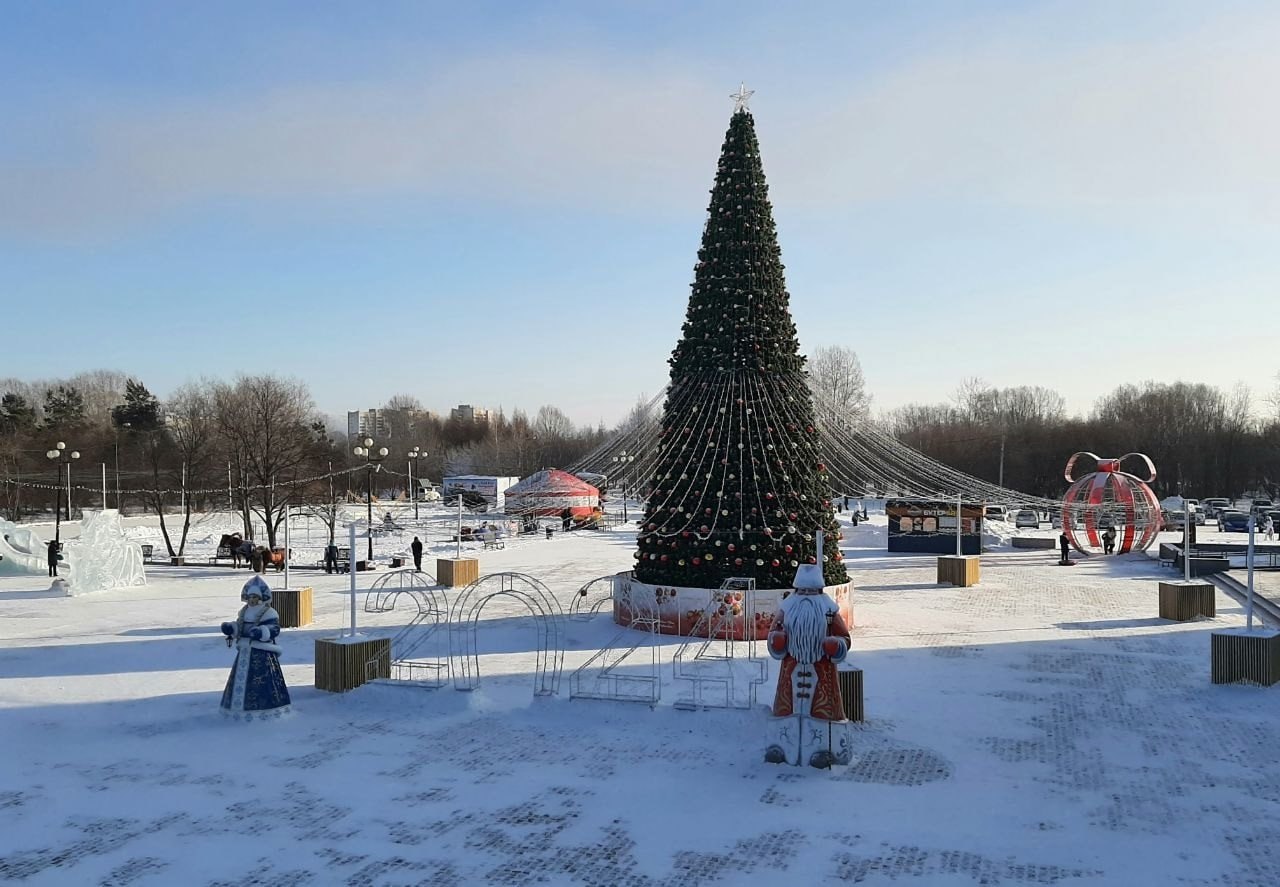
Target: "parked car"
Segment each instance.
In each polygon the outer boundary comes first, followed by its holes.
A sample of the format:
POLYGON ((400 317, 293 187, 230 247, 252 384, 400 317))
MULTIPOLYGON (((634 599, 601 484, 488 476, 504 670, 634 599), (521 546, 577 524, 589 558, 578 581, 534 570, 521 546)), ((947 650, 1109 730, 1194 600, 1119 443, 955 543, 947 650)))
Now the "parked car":
POLYGON ((1162 511, 1162 528, 1165 530, 1181 530, 1184 528, 1185 514, 1183 511, 1162 511))
POLYGON ((1007 521, 1008 518, 1006 508, 999 505, 987 505, 984 510, 984 520, 996 520, 1007 521))
POLYGON ((1216 520, 1220 511, 1229 509, 1231 505, 1230 499, 1215 497, 1213 498, 1205 498, 1202 502, 1202 510, 1205 511, 1209 520, 1216 520))
POLYGON ((1187 503, 1192 507, 1190 509, 1193 516, 1193 520, 1196 525, 1204 525, 1206 522, 1205 507, 1199 499, 1186 499, 1187 503))
MULTIPOLYGON (((1063 524, 1061 510, 1050 513, 1050 524, 1053 529, 1062 529, 1063 524)), ((1081 528, 1081 520, 1079 514, 1073 514, 1071 517, 1072 528, 1077 529, 1081 528)))
POLYGON ((1038 528, 1040 522, 1038 513, 1030 509, 1023 509, 1016 512, 1014 522, 1015 528, 1038 528))
POLYGON ((1219 513, 1218 518, 1218 529, 1222 532, 1247 532, 1248 528, 1249 516, 1243 512, 1232 510, 1224 510, 1219 513))

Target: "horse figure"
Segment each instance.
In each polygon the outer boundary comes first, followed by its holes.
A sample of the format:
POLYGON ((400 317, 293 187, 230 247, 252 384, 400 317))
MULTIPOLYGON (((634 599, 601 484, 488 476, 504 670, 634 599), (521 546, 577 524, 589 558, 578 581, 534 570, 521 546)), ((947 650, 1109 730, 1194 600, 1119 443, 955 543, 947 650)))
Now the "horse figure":
POLYGON ((218 544, 218 548, 226 548, 230 550, 233 561, 233 567, 239 568, 243 554, 241 549, 244 544, 244 541, 240 533, 223 534, 218 544))

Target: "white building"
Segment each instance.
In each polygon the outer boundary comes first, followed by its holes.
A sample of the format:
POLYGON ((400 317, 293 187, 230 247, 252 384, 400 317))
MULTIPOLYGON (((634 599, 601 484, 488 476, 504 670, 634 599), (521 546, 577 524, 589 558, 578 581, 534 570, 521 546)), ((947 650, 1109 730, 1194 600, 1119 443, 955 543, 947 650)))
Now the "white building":
POLYGON ((349 411, 347 415, 348 419, 347 435, 351 438, 364 437, 385 438, 389 436, 389 431, 384 410, 372 409, 368 410, 349 411))
POLYGON ((450 414, 451 420, 459 421, 488 422, 490 419, 490 410, 483 408, 475 407, 470 404, 461 404, 451 409, 450 414))

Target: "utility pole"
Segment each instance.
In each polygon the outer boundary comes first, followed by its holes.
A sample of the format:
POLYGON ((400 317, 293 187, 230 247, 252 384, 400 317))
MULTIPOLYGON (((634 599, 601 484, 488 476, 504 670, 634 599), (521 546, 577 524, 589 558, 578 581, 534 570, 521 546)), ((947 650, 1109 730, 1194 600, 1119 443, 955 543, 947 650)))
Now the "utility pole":
POLYGON ((1000 442, 999 473, 998 474, 998 486, 1004 487, 1003 477, 1004 471, 1005 447, 1005 443, 1006 437, 1004 432, 1002 431, 1000 442))

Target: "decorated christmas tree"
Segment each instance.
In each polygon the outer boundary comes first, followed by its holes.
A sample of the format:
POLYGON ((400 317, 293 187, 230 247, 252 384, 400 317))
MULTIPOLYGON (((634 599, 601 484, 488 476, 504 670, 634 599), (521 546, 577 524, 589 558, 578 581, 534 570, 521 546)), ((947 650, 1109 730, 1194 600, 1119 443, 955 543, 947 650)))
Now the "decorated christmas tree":
POLYGON ((789 588, 800 563, 815 563, 815 533, 825 534, 823 573, 828 584, 846 582, 826 472, 818 453, 818 437, 804 359, 799 352, 752 114, 745 107, 746 92, 740 92, 721 153, 682 335, 669 360, 671 374, 644 521, 639 537, 635 577, 639 582, 714 589, 727 577, 754 577, 758 588, 789 588))

